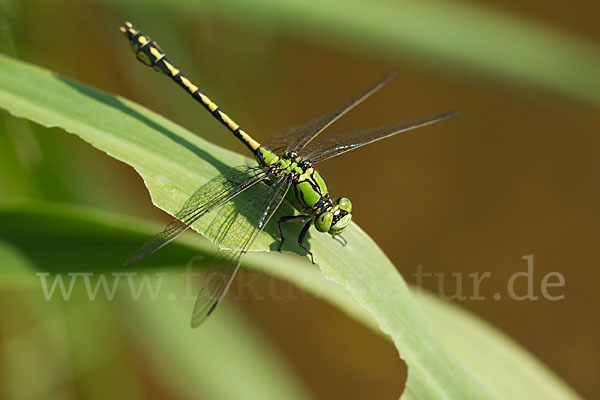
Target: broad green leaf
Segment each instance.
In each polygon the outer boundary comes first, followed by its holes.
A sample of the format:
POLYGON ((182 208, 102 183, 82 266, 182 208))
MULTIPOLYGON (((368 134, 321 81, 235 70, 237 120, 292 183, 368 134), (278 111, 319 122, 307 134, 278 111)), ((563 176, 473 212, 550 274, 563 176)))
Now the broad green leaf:
MULTIPOLYGON (((243 157, 216 147, 169 121, 140 106, 119 97, 108 95, 39 68, 0 56, 0 104, 16 116, 27 118, 44 126, 57 126, 80 137, 110 155, 134 167, 144 180, 155 205, 171 214, 175 213, 193 191, 224 168, 251 161, 243 157)), ((389 335, 408 366, 409 372, 404 398, 504 398, 506 382, 498 383, 498 374, 508 374, 512 371, 503 371, 491 377, 463 355, 461 349, 453 349, 442 338, 445 333, 429 321, 397 271, 380 249, 358 226, 352 225, 345 236, 349 244, 345 247, 326 235, 313 234, 309 240, 313 252, 324 274, 345 288, 357 304, 368 312, 382 332, 389 335)), ((568 398, 576 396, 558 380, 541 378, 542 385, 531 382, 521 382, 531 392, 540 393, 539 398, 568 398)), ((267 249, 277 245, 273 238, 274 230, 272 225, 257 241, 255 249, 267 249)), ((204 233, 209 226, 205 223, 193 227, 204 233)), ((476 347, 469 351, 485 353, 487 349, 476 347)), ((240 205, 241 198, 231 210, 240 205)), ((216 225, 223 221, 217 218, 216 225)))
POLYGON ((421 294, 416 290, 415 295, 422 308, 439 331, 443 333, 441 340, 482 376, 486 376, 488 380, 494 382, 491 386, 496 398, 513 399, 530 399, 573 398, 579 397, 565 384, 556 380, 556 376, 551 370, 505 335, 483 321, 449 302, 444 302, 425 294, 421 294))
POLYGON ((196 13, 200 17, 213 16, 237 25, 246 25, 256 30, 267 29, 333 47, 337 50, 344 48, 353 53, 361 53, 388 60, 405 62, 408 57, 422 61, 423 65, 453 73, 476 74, 484 78, 500 79, 520 85, 549 91, 600 106, 600 46, 569 33, 501 10, 480 2, 437 0, 372 1, 358 0, 224 0, 209 2, 182 0, 129 0, 116 2, 112 0, 95 0, 115 4, 133 11, 128 16, 149 8, 183 9, 188 13, 196 13))

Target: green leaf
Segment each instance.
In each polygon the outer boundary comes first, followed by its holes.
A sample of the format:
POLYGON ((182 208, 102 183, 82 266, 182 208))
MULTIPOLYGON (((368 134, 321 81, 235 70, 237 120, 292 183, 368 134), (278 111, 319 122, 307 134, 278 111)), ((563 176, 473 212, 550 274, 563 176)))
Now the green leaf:
MULTIPOLYGON (((32 258, 45 260, 44 269, 64 274, 79 269, 79 252, 98 255, 108 252, 119 258, 121 249, 114 250, 104 242, 107 235, 124 246, 133 248, 144 238, 156 231, 159 227, 139 220, 84 208, 40 203, 0 205, 0 233, 9 242, 11 247, 28 255, 32 258), (58 236, 52 246, 58 255, 44 259, 47 254, 37 240, 23 240, 24 236, 37 239, 40 230, 44 236, 58 236), (70 243, 70 238, 91 244, 80 249, 70 243), (8 226, 20 226, 17 233, 8 226)), ((567 398, 576 396, 543 365, 510 339, 496 331, 483 321, 461 310, 456 306, 427 295, 417 295, 415 299, 437 329, 444 333, 440 338, 453 353, 459 355, 462 361, 476 369, 478 378, 484 380, 497 398, 567 398)), ((131 327, 160 367, 164 352, 152 345, 157 341, 162 342, 161 348, 175 346, 168 353, 175 353, 173 361, 205 376, 210 373, 210 365, 193 366, 203 358, 177 344, 190 342, 189 347, 193 349, 194 331, 185 329, 193 303, 189 301, 158 300, 149 303, 124 301, 120 304, 133 311, 138 322, 131 327)), ((339 285, 327 279, 313 266, 292 255, 256 253, 245 258, 244 267, 286 280, 335 305, 376 332, 379 328, 370 314, 353 299, 348 292, 339 285)), ((194 256, 202 255, 208 261, 215 248, 204 241, 190 235, 174 242, 171 246, 182 262, 194 256)), ((215 326, 211 316, 210 329, 219 338, 231 333, 231 322, 223 326, 219 316, 215 326)), ((169 285, 162 288, 161 293, 173 293, 179 296, 187 290, 175 281, 168 279, 169 285)), ((113 271, 106 257, 94 262, 90 269, 99 272, 113 271)), ((185 388, 181 375, 175 378, 176 387, 185 388)), ((32 274, 26 267, 19 276, 22 280, 32 274)), ((232 319, 229 309, 222 320, 232 319)), ((1 251, 6 245, 0 247, 0 256, 7 253, 1 251)), ((416 391, 415 396, 420 397, 423 393, 416 391)), ((6 259, 0 258, 3 266, 6 259)), ((226 352, 224 359, 230 359, 226 352)), ((199 262, 196 266, 207 265, 199 262)), ((232 341, 241 340, 227 337, 232 341)), ((16 281, 14 275, 10 282, 16 281)))
MULTIPOLYGON (((214 146, 173 123, 140 106, 119 97, 108 95, 39 68, 0 56, 0 104, 14 115, 26 118, 45 126, 57 126, 80 137, 110 155, 134 167, 143 178, 155 205, 173 215, 193 191, 224 168, 247 162, 245 158, 214 146)), ((513 379, 541 398, 568 398, 576 396, 556 378, 542 378, 538 381, 522 382, 519 376, 513 374, 522 358, 516 358, 511 364, 515 369, 498 371, 491 377, 463 355, 461 349, 452 348, 442 338, 445 333, 429 321, 395 268, 372 240, 357 225, 352 225, 345 236, 349 243, 344 247, 327 235, 313 235, 308 242, 325 275, 345 288, 357 304, 369 313, 381 331, 390 336, 409 369, 409 373, 404 398, 502 398, 509 380, 513 379), (506 376, 500 384, 497 376, 506 376)), ((277 246, 270 234, 272 227, 257 240, 257 250, 277 246)), ((471 352, 486 352, 486 348, 470 348, 471 352)), ((206 224, 194 227, 204 233, 206 224)), ((533 363, 529 363, 533 370, 539 369, 533 363)))
MULTIPOLYGON (((33 272, 50 271, 67 281, 69 272, 111 273, 114 258, 122 247, 134 248, 153 231, 146 222, 70 206, 60 206, 49 203, 1 203, 0 208, 0 266, 0 287, 29 289, 10 292, 12 301, 19 300, 19 314, 30 314, 35 324, 24 332, 5 338, 2 352, 10 379, 9 392, 20 398, 46 398, 66 387, 74 377, 84 380, 78 387, 89 398, 103 398, 106 384, 119 388, 117 394, 130 398, 142 397, 145 391, 131 371, 130 360, 121 356, 123 352, 131 353, 131 343, 123 340, 115 319, 119 315, 137 344, 144 349, 145 362, 153 367, 149 371, 178 399, 193 399, 202 394, 208 398, 229 399, 307 399, 311 397, 301 386, 284 360, 273 350, 268 341, 252 323, 226 304, 206 329, 190 330, 188 322, 193 303, 185 294, 187 290, 178 269, 161 281, 157 298, 141 295, 134 300, 128 286, 116 286, 114 301, 108 301, 100 294, 93 301, 89 300, 82 284, 76 285, 68 301, 63 301, 57 289, 49 302, 40 295, 40 278, 33 272), (132 226, 146 226, 145 230, 133 230, 132 226), (27 384, 33 379, 37 385, 27 384), (114 249, 113 243, 122 243, 114 249)), ((178 253, 196 256, 214 251, 214 247, 195 240, 193 249, 180 244, 193 242, 189 237, 173 246, 178 253)), ((2 327, 10 326, 13 303, 3 311, 2 327)), ((142 287, 144 275, 141 280, 135 280, 134 287, 142 287)), ((47 285, 51 286, 55 276, 47 276, 47 285)))
MULTIPOLYGON (((345 48, 353 53, 360 53, 395 61, 405 61, 408 57, 422 61, 423 65, 455 73, 467 74, 471 79, 474 72, 485 78, 501 79, 517 84, 545 90, 600 106, 600 47, 574 35, 478 2, 461 2, 442 0, 421 1, 417 0, 392 1, 320 0, 225 0, 210 2, 201 2, 186 0, 119 0, 118 5, 139 12, 147 8, 183 9, 188 13, 196 13, 204 18, 208 15, 239 25, 285 33, 323 45, 328 45, 336 49, 345 48)), ((100 0, 114 4, 115 0, 100 0)))

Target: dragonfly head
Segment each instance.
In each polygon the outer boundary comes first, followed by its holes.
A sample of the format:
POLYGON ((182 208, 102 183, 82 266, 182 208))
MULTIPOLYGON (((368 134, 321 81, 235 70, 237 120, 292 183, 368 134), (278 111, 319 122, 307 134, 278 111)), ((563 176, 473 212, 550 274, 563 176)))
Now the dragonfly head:
POLYGON ((336 205, 318 215, 315 219, 314 224, 317 230, 321 232, 327 232, 332 235, 336 235, 342 233, 349 224, 352 217, 351 210, 352 212, 352 205, 349 199, 342 197, 337 200, 336 205))

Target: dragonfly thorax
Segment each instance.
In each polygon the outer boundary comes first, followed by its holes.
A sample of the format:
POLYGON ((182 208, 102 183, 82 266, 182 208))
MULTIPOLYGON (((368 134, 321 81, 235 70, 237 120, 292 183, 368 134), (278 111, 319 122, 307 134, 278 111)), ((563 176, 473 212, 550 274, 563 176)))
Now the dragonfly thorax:
POLYGON ((286 152, 270 167, 272 174, 276 176, 288 175, 292 178, 293 195, 292 202, 298 211, 310 215, 313 219, 315 228, 321 232, 327 232, 333 235, 339 234, 347 227, 351 220, 351 212, 352 206, 350 200, 346 198, 339 198, 335 205, 331 199, 325 181, 309 160, 304 159, 295 152, 286 152))

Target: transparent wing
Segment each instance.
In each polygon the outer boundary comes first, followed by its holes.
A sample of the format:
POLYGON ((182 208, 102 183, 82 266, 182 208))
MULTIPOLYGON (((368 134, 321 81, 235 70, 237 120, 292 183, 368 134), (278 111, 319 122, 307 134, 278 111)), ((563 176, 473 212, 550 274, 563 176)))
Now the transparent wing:
POLYGON ((245 190, 266 178, 270 174, 261 167, 253 167, 241 166, 228 169, 219 176, 215 177, 197 190, 185 203, 181 210, 177 212, 173 221, 167 225, 163 231, 157 234, 145 242, 132 257, 125 262, 126 266, 134 263, 157 251, 187 229, 200 218, 233 198, 245 190))
POLYGON ((288 151, 295 151, 299 152, 313 139, 328 127, 349 111, 362 102, 385 85, 389 80, 395 76, 395 72, 387 76, 372 87, 359 96, 331 112, 320 116, 306 123, 289 128, 274 136, 266 145, 268 148, 277 153, 288 151))
POLYGON ((451 112, 431 117, 399 123, 395 125, 387 126, 340 133, 327 137, 315 144, 307 147, 303 152, 302 155, 313 163, 317 163, 373 142, 404 132, 437 122, 457 114, 457 111, 451 112))
POLYGON ((291 184, 291 178, 283 176, 269 188, 253 188, 252 199, 240 212, 230 213, 233 220, 229 222, 216 243, 220 248, 207 274, 204 278, 195 306, 191 322, 192 328, 200 325, 211 313, 222 299, 230 285, 239 267, 242 257, 248 250, 278 208, 285 196, 291 184))

